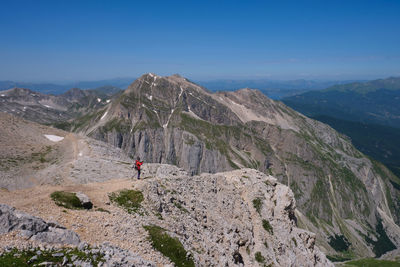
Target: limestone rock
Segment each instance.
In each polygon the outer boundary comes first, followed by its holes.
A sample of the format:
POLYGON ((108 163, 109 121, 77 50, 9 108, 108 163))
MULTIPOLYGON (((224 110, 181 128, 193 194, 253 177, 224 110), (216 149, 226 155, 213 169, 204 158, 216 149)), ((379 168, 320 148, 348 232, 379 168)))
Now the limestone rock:
POLYGON ((0 234, 2 234, 17 230, 20 231, 20 234, 32 240, 43 242, 51 244, 66 244, 77 245, 80 241, 79 236, 75 232, 68 230, 63 227, 57 227, 57 224, 51 223, 47 223, 42 219, 20 211, 15 210, 15 209, 4 204, 0 204, 0 234))
POLYGON ((81 192, 77 192, 76 195, 76 196, 80 201, 82 205, 85 209, 91 209, 93 207, 93 203, 90 200, 88 196, 81 192))
MULTIPOLYGON (((252 169, 243 169, 235 171, 213 174, 203 174, 199 176, 180 175, 164 177, 145 180, 138 189, 142 191, 145 197, 144 205, 147 210, 151 210, 154 214, 161 213, 163 220, 145 217, 140 219, 142 223, 158 225, 167 230, 168 234, 179 239, 198 266, 233 266, 237 264, 247 266, 257 266, 256 255, 262 255, 265 265, 272 264, 276 266, 333 266, 316 245, 316 236, 311 232, 297 228, 295 213, 296 206, 293 193, 288 187, 277 182, 275 178, 252 169)), ((161 165, 157 167, 178 172, 179 168, 172 166, 168 167, 161 165)))

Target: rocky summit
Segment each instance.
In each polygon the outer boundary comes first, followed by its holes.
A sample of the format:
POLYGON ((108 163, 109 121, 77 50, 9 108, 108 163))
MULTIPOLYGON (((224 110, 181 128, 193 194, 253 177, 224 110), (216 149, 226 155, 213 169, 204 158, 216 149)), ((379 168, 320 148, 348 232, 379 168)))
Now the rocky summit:
POLYGON ((103 107, 70 123, 77 132, 111 144, 133 157, 139 156, 146 162, 172 164, 181 167, 191 175, 229 171, 242 168, 252 168, 273 176, 293 190, 298 206, 297 216, 300 227, 317 233, 316 239, 322 250, 329 255, 379 256, 400 246, 400 190, 400 179, 394 175, 383 165, 365 156, 352 145, 350 139, 322 123, 308 118, 277 101, 271 100, 259 91, 246 88, 233 92, 211 93, 206 89, 178 75, 163 77, 150 73, 142 76, 134 82, 120 95, 103 107))

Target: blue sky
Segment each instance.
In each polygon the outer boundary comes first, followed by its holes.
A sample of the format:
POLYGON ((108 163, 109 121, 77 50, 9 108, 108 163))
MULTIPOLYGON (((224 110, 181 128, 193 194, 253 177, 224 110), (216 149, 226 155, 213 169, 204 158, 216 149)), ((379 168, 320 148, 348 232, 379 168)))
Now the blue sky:
POLYGON ((61 81, 94 80, 118 77, 134 77, 149 72, 165 75, 179 73, 192 79, 245 78, 295 79, 370 79, 395 75, 400 77, 400 1, 342 1, 338 0, 324 1, 217 1, 72 1, 37 1, 0 0, 0 80, 31 81, 61 81))

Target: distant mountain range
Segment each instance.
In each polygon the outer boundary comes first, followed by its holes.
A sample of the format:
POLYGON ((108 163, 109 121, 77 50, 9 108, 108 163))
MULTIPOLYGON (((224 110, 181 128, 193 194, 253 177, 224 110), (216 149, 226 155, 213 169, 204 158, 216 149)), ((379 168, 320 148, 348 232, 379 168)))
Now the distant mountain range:
POLYGON ((386 164, 398 175, 400 175, 400 152, 399 148, 400 132, 400 77, 393 77, 389 78, 365 82, 358 82, 340 85, 336 85, 320 91, 307 92, 299 95, 283 98, 282 101, 289 106, 305 115, 319 120, 330 125, 337 130, 351 137, 356 147, 366 154, 379 160, 386 164))
POLYGON ((136 79, 134 78, 117 78, 113 79, 94 81, 84 81, 64 84, 46 83, 17 82, 11 81, 0 81, 0 91, 15 88, 23 88, 32 90, 41 93, 58 95, 64 93, 68 90, 72 88, 89 89, 101 88, 108 87, 108 88, 113 87, 125 89, 136 79))
POLYGON ((299 79, 297 80, 290 80, 284 81, 264 79, 249 79, 237 80, 219 79, 221 80, 201 81, 196 82, 212 91, 232 91, 237 90, 243 88, 252 88, 257 89, 261 91, 269 97, 273 99, 281 99, 281 98, 298 94, 308 91, 325 89, 327 87, 339 84, 346 84, 355 81, 319 81, 299 79))
MULTIPOLYGON (((273 99, 280 99, 283 97, 299 94, 307 91, 324 89, 332 85, 348 83, 353 81, 327 81, 299 80, 277 81, 266 79, 246 79, 240 80, 218 79, 220 80, 198 81, 195 82, 205 87, 212 91, 232 91, 244 88, 251 88, 258 89, 268 96, 273 99)), ((0 81, 0 91, 15 88, 24 88, 43 93, 58 95, 63 93, 72 88, 91 89, 110 86, 125 89, 136 79, 134 78, 117 78, 113 79, 94 81, 84 81, 64 84, 52 83, 36 83, 26 82, 0 81)))

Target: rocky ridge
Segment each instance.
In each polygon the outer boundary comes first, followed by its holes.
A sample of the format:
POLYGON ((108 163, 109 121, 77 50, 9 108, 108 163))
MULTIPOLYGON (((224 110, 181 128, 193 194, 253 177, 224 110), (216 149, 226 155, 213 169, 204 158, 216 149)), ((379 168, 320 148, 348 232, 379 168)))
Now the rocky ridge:
MULTIPOLYGON (((151 259, 155 265, 166 264, 170 262, 165 256, 154 250, 148 240, 148 232, 142 227, 152 225, 163 228, 169 235, 178 239, 184 247, 197 266, 262 266, 270 264, 277 266, 333 266, 316 245, 316 238, 313 233, 297 228, 295 213, 296 206, 293 194, 289 188, 277 182, 275 178, 252 169, 246 169, 214 174, 204 174, 200 176, 190 176, 181 169, 174 166, 161 164, 144 164, 143 180, 135 181, 112 181, 79 186, 83 193, 87 194, 95 205, 108 209, 110 213, 72 210, 62 215, 62 207, 55 206, 49 198, 36 199, 36 194, 42 196, 53 190, 59 190, 62 186, 42 188, 28 199, 29 204, 16 196, 20 194, 27 194, 27 190, 35 192, 35 188, 7 193, 0 197, 0 201, 29 210, 35 210, 40 216, 62 218, 62 222, 68 229, 80 221, 84 222, 79 227, 80 238, 85 241, 92 247, 97 247, 105 253, 104 242, 108 242, 109 247, 119 247, 113 251, 124 254, 119 266, 130 266, 127 260, 127 252, 120 252, 126 249, 144 261, 136 266, 151 266, 147 260, 151 259), (117 188, 128 188, 132 184, 134 188, 145 196, 137 213, 130 214, 114 204, 107 206, 107 195, 117 188)), ((0 242, 4 248, 8 240, 2 240, 0 234, 0 242)), ((64 187, 65 191, 73 188, 64 187)))
POLYGON ((0 112, 5 112, 36 122, 45 124, 58 123, 63 122, 57 126, 69 129, 70 125, 66 122, 71 119, 102 107, 111 101, 112 95, 103 92, 92 90, 81 90, 77 88, 73 88, 61 95, 49 95, 22 88, 14 88, 0 92, 0 112))

